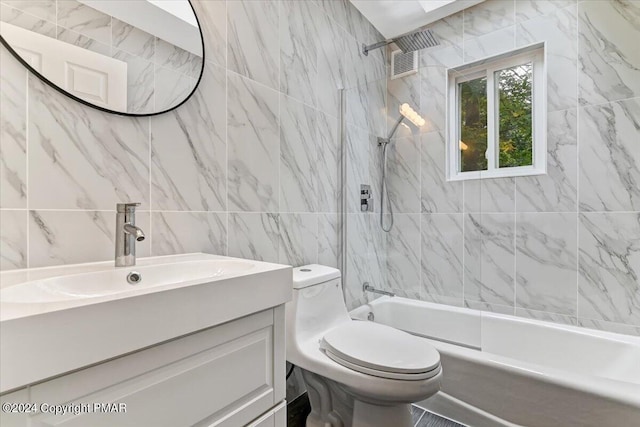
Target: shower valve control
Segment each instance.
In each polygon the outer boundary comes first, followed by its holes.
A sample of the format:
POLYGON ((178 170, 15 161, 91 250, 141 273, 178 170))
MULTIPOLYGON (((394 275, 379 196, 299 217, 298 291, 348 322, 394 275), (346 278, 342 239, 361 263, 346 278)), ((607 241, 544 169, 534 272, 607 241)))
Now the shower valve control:
POLYGON ((373 199, 371 196, 371 186, 369 185, 361 184, 360 200, 361 212, 373 211, 373 199))

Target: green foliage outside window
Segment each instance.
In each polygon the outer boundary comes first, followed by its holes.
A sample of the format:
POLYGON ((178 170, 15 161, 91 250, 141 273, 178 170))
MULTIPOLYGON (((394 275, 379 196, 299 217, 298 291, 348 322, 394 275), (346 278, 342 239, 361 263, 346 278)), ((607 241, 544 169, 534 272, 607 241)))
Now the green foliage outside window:
POLYGON ((499 91, 499 167, 512 167, 532 165, 533 159, 532 154, 532 64, 530 63, 496 72, 499 91))
POLYGON ((479 79, 470 80, 459 84, 460 96, 460 112, 461 122, 460 133, 461 167, 461 172, 487 170, 487 161, 485 155, 487 148, 487 83, 486 78, 477 78, 479 79))

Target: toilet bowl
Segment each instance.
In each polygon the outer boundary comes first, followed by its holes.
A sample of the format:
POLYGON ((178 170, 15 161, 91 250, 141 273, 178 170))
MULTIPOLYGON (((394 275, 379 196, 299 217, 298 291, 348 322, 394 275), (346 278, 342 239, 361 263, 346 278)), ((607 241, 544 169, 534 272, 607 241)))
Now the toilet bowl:
POLYGON ((343 299, 340 272, 334 268, 318 265, 309 265, 293 269, 293 300, 286 305, 287 343, 287 360, 301 368, 311 404, 311 412, 307 419, 306 427, 407 427, 411 426, 411 403, 428 398, 439 390, 442 373, 439 354, 427 341, 391 327, 372 322, 352 320, 349 316, 343 299))

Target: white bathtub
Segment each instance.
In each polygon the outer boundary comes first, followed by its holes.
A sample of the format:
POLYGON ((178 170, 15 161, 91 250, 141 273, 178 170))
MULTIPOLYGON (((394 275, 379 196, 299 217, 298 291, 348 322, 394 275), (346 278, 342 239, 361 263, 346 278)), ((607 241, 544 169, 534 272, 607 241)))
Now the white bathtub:
POLYGON ((640 338, 522 318, 395 297, 383 297, 350 312, 353 318, 364 320, 372 312, 375 320, 426 338, 440 351, 444 373, 441 392, 432 398, 417 404, 436 413, 473 427, 495 426, 560 427, 617 427, 640 426, 640 338))

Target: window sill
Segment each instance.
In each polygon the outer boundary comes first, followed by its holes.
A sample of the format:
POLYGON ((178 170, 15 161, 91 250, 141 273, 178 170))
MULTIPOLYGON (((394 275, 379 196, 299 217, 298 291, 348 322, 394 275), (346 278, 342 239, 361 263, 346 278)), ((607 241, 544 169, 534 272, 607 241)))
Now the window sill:
POLYGON ((454 181, 460 181, 484 179, 519 177, 525 176, 546 175, 546 169, 530 167, 524 167, 516 167, 499 169, 488 171, 461 172, 447 178, 447 181, 453 182, 454 181))

